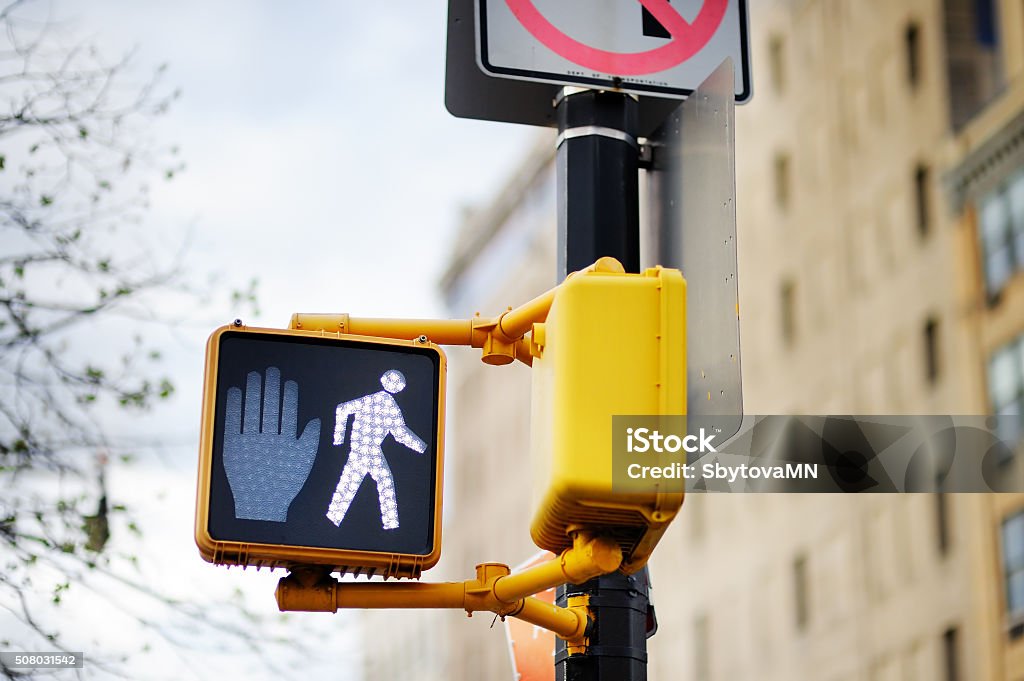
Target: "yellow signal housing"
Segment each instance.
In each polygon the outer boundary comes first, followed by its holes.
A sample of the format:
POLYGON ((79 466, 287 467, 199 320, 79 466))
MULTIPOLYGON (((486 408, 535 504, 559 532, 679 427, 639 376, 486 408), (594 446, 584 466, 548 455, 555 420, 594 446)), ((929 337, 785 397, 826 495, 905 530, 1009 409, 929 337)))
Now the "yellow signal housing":
POLYGON ((684 500, 682 491, 653 483, 640 491, 613 489, 613 415, 682 415, 686 413, 686 347, 685 318, 686 284, 680 271, 657 267, 638 274, 609 271, 585 271, 573 275, 557 288, 546 321, 533 326, 531 443, 536 511, 531 522, 531 535, 538 547, 558 553, 572 546, 572 532, 582 528, 617 541, 625 558, 621 569, 629 574, 643 567, 684 500))

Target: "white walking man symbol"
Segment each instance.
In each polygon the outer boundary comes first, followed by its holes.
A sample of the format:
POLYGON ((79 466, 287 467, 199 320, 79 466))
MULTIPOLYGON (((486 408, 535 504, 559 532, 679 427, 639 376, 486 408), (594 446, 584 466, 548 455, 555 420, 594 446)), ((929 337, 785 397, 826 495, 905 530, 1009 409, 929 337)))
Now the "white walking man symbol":
POLYGON ((369 475, 377 485, 381 517, 384 530, 399 528, 398 510, 393 477, 382 450, 382 443, 390 433, 402 445, 422 454, 427 444, 406 427, 401 411, 392 395, 404 389, 406 385, 405 377, 399 370, 385 371, 380 380, 385 390, 337 405, 333 444, 343 445, 349 416, 354 415, 349 456, 343 470, 326 515, 336 526, 340 525, 364 478, 369 475))

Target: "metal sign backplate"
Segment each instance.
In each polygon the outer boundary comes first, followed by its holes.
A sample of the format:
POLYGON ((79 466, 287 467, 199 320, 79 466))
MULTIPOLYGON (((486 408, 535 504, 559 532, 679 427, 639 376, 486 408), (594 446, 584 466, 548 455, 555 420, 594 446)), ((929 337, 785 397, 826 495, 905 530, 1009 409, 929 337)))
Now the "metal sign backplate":
POLYGON ((647 263, 679 268, 687 281, 687 406, 692 428, 702 416, 735 416, 735 429, 731 420, 714 419, 716 430, 722 430, 719 442, 735 434, 741 424, 742 409, 735 192, 735 166, 733 64, 727 59, 666 121, 648 140, 652 148, 652 168, 648 174, 650 228, 647 263))

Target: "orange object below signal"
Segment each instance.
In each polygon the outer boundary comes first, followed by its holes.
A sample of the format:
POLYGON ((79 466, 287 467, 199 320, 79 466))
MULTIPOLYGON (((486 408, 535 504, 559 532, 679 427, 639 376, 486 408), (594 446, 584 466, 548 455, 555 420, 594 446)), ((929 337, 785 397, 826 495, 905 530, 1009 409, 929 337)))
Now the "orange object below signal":
MULTIPOLYGON (((554 633, 533 624, 514 618, 505 618, 505 630, 508 641, 513 671, 513 681, 555 681, 554 651, 556 638, 554 633)), ((516 573, 552 560, 557 556, 549 551, 541 551, 525 562, 516 567, 512 572, 516 573)), ((555 587, 536 594, 538 599, 546 603, 555 604, 555 587)))

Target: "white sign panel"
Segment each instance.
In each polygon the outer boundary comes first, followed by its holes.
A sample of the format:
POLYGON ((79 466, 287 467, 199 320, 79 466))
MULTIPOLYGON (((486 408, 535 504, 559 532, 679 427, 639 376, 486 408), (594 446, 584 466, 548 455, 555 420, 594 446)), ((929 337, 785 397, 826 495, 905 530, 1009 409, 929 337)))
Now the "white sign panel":
POLYGON ((693 92, 727 57, 735 63, 734 92, 737 102, 747 101, 751 95, 746 0, 476 0, 477 60, 482 70, 493 76, 549 83, 607 88, 656 96, 684 98, 693 92))

